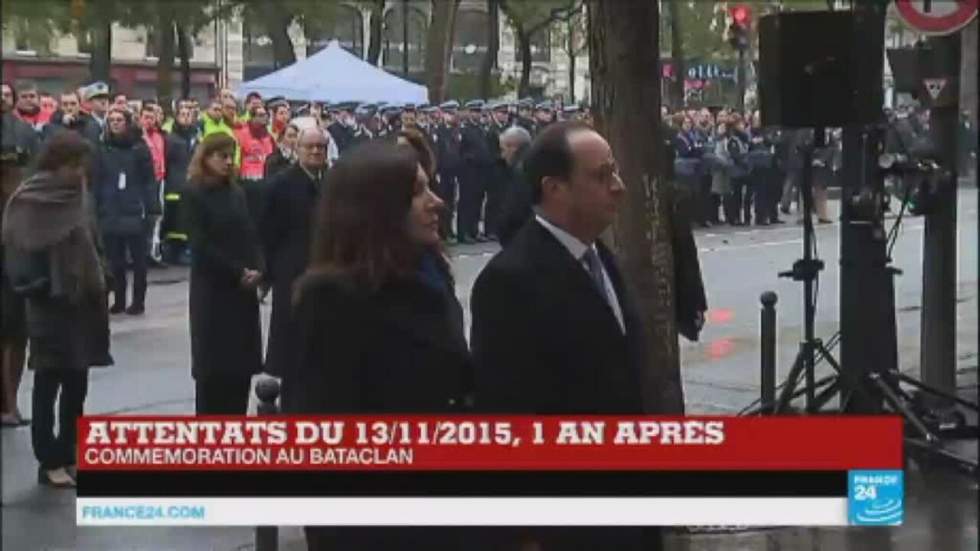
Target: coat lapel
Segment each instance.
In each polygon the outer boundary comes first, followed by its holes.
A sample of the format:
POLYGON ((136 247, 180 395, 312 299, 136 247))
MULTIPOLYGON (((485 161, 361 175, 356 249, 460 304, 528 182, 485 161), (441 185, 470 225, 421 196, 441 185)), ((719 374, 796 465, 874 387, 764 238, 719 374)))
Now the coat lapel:
MULTIPOLYGON (((611 306, 602 298, 589 275, 584 268, 554 236, 538 222, 533 219, 527 224, 531 241, 531 257, 536 259, 538 267, 548 276, 561 296, 580 298, 582 307, 589 309, 581 314, 590 319, 602 319, 618 336, 623 335, 611 306)), ((602 258, 607 271, 613 279, 608 258, 602 258)), ((622 304, 621 293, 616 288, 617 297, 622 304)))

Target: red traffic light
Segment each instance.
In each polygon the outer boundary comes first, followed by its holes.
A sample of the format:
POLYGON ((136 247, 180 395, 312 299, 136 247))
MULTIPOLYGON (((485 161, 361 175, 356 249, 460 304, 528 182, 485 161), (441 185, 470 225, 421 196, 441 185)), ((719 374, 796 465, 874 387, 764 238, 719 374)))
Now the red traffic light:
POLYGON ((730 12, 733 21, 740 26, 747 26, 750 18, 750 9, 748 6, 740 4, 733 7, 730 12))

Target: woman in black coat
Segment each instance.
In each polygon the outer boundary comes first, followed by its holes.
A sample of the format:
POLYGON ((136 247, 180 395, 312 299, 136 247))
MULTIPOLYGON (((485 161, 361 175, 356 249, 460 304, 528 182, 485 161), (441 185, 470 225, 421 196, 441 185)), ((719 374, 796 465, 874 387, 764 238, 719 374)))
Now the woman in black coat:
POLYGON ((108 315, 106 310, 105 275, 98 249, 98 237, 84 184, 91 148, 78 133, 61 131, 50 139, 38 160, 38 172, 19 186, 10 199, 3 219, 4 271, 14 292, 26 298, 26 323, 30 346, 29 366, 35 373, 32 398, 33 421, 31 429, 32 444, 39 464, 38 483, 61 487, 73 487, 75 483, 73 468, 76 463, 76 419, 82 414, 88 386, 89 367, 110 365, 108 315), (58 435, 54 430, 57 413, 58 435))
MULTIPOLYGON (((348 152, 328 174, 326 192, 320 202, 310 268, 297 285, 297 301, 294 311, 298 332, 298 376, 302 390, 296 404, 300 413, 450 413, 464 410, 472 380, 471 366, 463 331, 463 317, 445 255, 440 249, 439 212, 444 206, 429 188, 431 158, 421 164, 414 146, 372 142, 348 152)), ((310 549, 469 549, 457 530, 414 528, 311 528, 306 531, 310 549)))
POLYGON ((184 193, 184 209, 187 220, 192 257, 190 284, 190 318, 192 373, 196 383, 196 410, 198 414, 246 414, 251 377, 261 369, 261 333, 257 289, 262 277, 262 264, 258 240, 247 209, 244 193, 234 181, 232 171, 235 147, 234 139, 224 133, 205 137, 195 154, 189 170, 190 182, 184 193))
POLYGON ((147 283, 147 241, 145 237, 145 228, 151 216, 161 214, 161 206, 157 195, 151 155, 139 133, 127 120, 123 110, 112 109, 107 116, 107 129, 105 141, 100 147, 93 172, 93 188, 98 214, 99 224, 105 243, 114 283, 113 293, 114 299, 110 312, 116 314, 126 311, 133 315, 140 315, 144 312, 147 283), (127 252, 133 263, 133 290, 129 309, 127 309, 127 281, 126 276, 127 252))

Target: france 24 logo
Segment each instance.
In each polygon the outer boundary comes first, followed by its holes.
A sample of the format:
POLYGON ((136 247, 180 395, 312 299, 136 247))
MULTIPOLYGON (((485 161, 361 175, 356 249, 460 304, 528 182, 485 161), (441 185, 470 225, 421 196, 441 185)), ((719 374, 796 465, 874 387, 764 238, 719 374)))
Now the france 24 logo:
POLYGON ((852 470, 848 476, 848 515, 849 525, 878 526, 890 526, 901 525, 904 519, 904 473, 900 470, 852 470))

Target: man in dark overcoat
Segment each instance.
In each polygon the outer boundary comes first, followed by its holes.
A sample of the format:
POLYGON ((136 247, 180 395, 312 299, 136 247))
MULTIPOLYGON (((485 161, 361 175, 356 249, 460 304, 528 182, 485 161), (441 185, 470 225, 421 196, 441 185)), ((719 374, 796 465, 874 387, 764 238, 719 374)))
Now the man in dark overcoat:
MULTIPOLYGON (((680 413, 673 401, 662 398, 670 393, 648 356, 643 318, 610 250, 598 238, 613 221, 625 191, 607 140, 582 122, 561 122, 547 127, 536 139, 524 160, 524 170, 532 191, 535 213, 504 250, 494 257, 478 277, 472 292, 471 346, 476 370, 475 405, 479 411, 514 414, 623 414, 680 413)), ((656 529, 620 528, 567 528, 493 534, 507 540, 497 547, 510 549, 516 543, 546 551, 579 549, 660 550, 660 535, 656 529)))
POLYGON ((295 395, 292 376, 295 359, 294 329, 291 312, 294 281, 306 270, 309 255, 312 221, 318 200, 323 191, 323 182, 326 165, 326 136, 316 128, 302 130, 297 144, 298 163, 280 173, 270 183, 269 194, 262 225, 262 242, 267 265, 266 285, 271 285, 273 302, 268 345, 266 350, 265 371, 282 379, 282 406, 287 412, 295 395))

